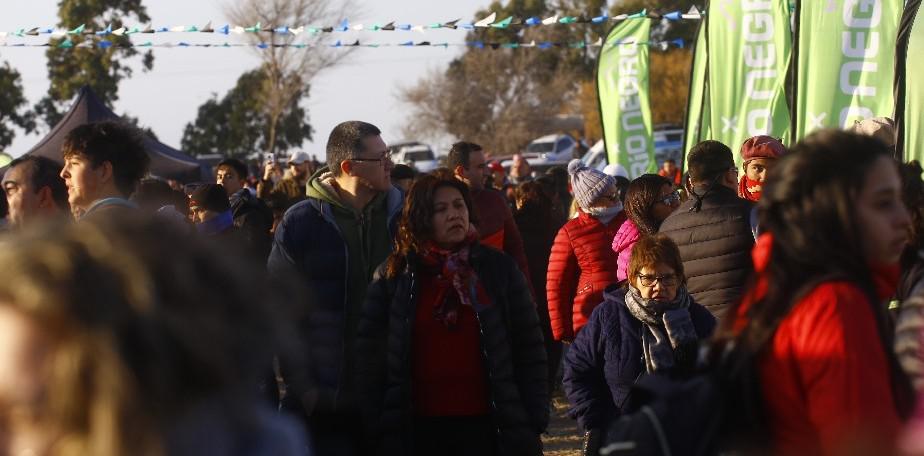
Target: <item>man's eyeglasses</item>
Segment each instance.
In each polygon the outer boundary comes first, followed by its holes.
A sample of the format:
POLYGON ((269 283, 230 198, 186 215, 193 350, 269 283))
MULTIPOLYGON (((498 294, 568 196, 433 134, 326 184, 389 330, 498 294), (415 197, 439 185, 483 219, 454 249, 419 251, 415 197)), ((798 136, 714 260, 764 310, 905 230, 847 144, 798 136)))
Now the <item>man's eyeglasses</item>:
POLYGON ((392 156, 391 152, 386 152, 379 158, 353 158, 349 159, 350 161, 361 162, 379 163, 387 161, 391 161, 392 156))
POLYGON ((664 286, 673 286, 677 284, 677 276, 674 274, 657 275, 653 275, 637 274, 641 285, 646 287, 650 287, 654 286, 656 282, 660 282, 664 286))
POLYGON ((675 204, 680 202, 680 196, 676 190, 656 201, 656 203, 661 203, 667 206, 671 206, 675 204))

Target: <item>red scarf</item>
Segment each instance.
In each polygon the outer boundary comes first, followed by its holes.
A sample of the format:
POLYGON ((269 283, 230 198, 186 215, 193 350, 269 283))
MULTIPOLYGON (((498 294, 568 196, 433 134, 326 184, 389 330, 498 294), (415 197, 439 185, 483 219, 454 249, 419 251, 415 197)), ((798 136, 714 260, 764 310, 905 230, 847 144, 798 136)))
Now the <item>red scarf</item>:
POLYGON ((762 190, 762 183, 758 181, 752 180, 746 175, 743 175, 739 182, 738 191, 738 196, 753 202, 758 202, 761 196, 762 190), (755 189, 760 188, 760 191, 755 189))
POLYGON ((422 262, 425 267, 438 271, 435 282, 438 289, 433 311, 433 317, 451 329, 457 324, 460 305, 470 306, 476 313, 492 305, 491 301, 486 292, 481 285, 469 261, 470 247, 477 242, 478 234, 475 229, 471 228, 465 239, 459 247, 453 250, 442 249, 431 242, 427 243, 425 251, 421 253, 422 262), (456 293, 450 293, 451 288, 456 293))

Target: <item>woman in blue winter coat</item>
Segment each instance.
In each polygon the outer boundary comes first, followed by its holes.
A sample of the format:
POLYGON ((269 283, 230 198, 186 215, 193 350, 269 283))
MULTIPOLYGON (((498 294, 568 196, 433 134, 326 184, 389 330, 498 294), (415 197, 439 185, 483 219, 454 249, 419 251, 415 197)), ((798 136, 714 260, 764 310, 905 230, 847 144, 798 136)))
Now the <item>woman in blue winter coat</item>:
POLYGON ((627 286, 622 283, 612 285, 604 291, 604 302, 595 308, 586 326, 579 332, 564 361, 564 387, 571 406, 570 413, 585 431, 585 454, 594 454, 603 430, 610 421, 620 415, 622 408, 628 401, 631 387, 642 374, 682 375, 692 370, 695 365, 699 342, 712 334, 716 323, 709 311, 695 302, 686 290, 683 264, 676 244, 664 235, 641 238, 633 248, 629 265, 627 286))

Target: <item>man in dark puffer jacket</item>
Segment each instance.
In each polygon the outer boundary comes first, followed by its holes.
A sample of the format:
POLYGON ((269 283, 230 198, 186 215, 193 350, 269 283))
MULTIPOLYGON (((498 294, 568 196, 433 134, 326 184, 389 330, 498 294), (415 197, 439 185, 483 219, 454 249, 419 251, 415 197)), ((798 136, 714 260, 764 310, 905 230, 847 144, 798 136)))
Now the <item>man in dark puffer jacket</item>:
POLYGON ((309 294, 307 302, 301 304, 306 313, 297 324, 306 351, 297 359, 284 359, 279 363, 288 388, 281 407, 305 418, 313 445, 312 454, 337 455, 359 454, 363 439, 355 433, 360 417, 359 407, 352 390, 353 367, 359 362, 353 355, 356 330, 366 290, 376 268, 391 253, 397 218, 403 205, 403 194, 390 183, 391 161, 378 128, 365 122, 352 121, 341 123, 332 131, 327 146, 327 168, 322 168, 309 181, 307 199, 290 208, 275 232, 275 239, 268 266, 271 273, 284 278, 290 273, 301 279, 309 294))
MULTIPOLYGON (((547 389, 547 362, 539 322, 527 283, 511 258, 498 251, 475 244, 471 249, 471 265, 495 305, 478 313, 482 348, 490 392, 492 416, 497 432, 501 455, 540 455, 541 451, 537 435, 545 430, 549 419, 549 395, 547 389)), ((364 413, 368 432, 376 437, 378 454, 396 455, 413 454, 413 408, 411 402, 411 349, 417 284, 414 267, 410 266, 392 280, 385 279, 384 267, 379 269, 368 293, 357 337, 358 359, 362 360, 356 367, 358 397, 366 409, 364 413)))
POLYGON ((750 253, 755 241, 753 226, 755 222, 752 203, 737 196, 737 170, 731 150, 721 142, 708 140, 693 146, 688 156, 688 169, 690 180, 690 199, 684 203, 663 222, 659 231, 672 239, 679 247, 688 281, 687 288, 696 301, 708 309, 718 320, 722 320, 728 306, 740 298, 751 267, 750 253))

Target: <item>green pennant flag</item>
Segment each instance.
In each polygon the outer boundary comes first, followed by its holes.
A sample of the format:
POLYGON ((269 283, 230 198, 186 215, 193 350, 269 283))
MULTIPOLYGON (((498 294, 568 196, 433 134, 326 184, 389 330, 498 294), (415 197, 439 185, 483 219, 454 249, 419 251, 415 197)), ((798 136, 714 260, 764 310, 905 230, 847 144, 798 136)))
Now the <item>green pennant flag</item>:
POLYGON ((724 3, 720 14, 714 11, 705 18, 708 52, 707 74, 709 89, 709 127, 712 137, 702 138, 718 140, 731 148, 738 164, 742 161, 738 151, 746 139, 758 135, 767 135, 786 139, 790 123, 785 87, 791 52, 790 18, 787 0, 764 0, 756 1, 724 3))
POLYGON ((802 0, 797 3, 795 20, 796 34, 794 68, 793 137, 797 141, 814 130, 825 128, 842 128, 850 126, 857 120, 880 116, 892 116, 894 105, 892 91, 896 38, 904 0, 857 1, 853 0, 802 0))
POLYGON ((708 50, 705 30, 701 22, 698 29, 693 50, 693 56, 689 94, 685 124, 685 132, 683 150, 683 160, 682 169, 686 170, 686 155, 692 146, 700 142, 708 136, 703 134, 708 126, 708 104, 706 71, 708 59, 708 50))
POLYGON ((498 28, 500 29, 504 29, 508 28, 511 23, 513 19, 513 17, 511 16, 499 22, 490 24, 490 27, 498 28))
POLYGON ((244 29, 245 32, 255 33, 260 32, 262 28, 260 23, 259 21, 256 25, 244 29))
POLYGON ((921 108, 924 104, 924 81, 921 76, 924 72, 924 34, 924 9, 921 8, 922 0, 909 0, 905 7, 897 40, 896 63, 896 103, 895 118, 897 130, 896 156, 904 161, 916 160, 924 164, 924 116, 921 108))
POLYGON ((651 19, 623 22, 613 27, 604 42, 619 44, 601 47, 597 71, 597 85, 605 145, 607 152, 608 162, 621 164, 627 169, 631 179, 655 171, 653 131, 649 95, 649 48, 639 43, 649 40, 651 19))

